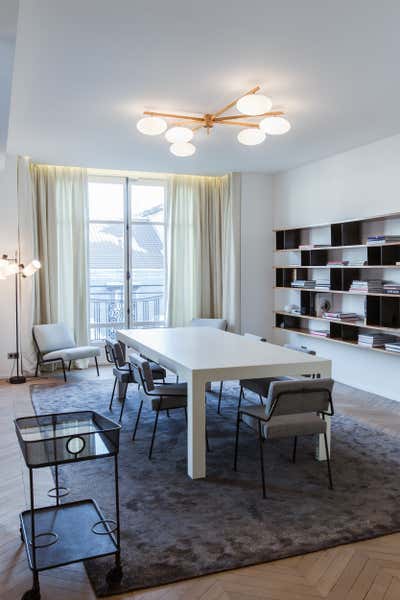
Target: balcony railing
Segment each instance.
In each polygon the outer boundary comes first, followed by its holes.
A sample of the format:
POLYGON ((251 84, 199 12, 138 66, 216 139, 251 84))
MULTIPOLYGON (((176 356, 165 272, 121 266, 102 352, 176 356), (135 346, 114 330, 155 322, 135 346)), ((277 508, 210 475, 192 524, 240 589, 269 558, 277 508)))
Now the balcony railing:
MULTIPOLYGON (((121 287, 110 289, 90 287, 90 327, 92 340, 100 340, 106 337, 114 337, 116 328, 124 326, 126 321, 123 293, 123 288, 121 287)), ((159 323, 164 321, 164 296, 163 289, 160 285, 158 291, 156 286, 140 286, 140 288, 133 291, 130 317, 131 325, 136 323, 145 324, 149 326, 153 323, 159 323)))

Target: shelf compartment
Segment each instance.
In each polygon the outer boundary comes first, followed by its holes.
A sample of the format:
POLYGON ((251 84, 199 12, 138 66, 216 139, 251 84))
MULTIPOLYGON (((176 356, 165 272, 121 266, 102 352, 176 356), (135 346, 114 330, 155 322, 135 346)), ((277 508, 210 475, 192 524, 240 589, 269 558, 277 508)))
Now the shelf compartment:
POLYGON ((288 230, 276 231, 276 249, 278 250, 283 249, 287 250, 292 249, 297 249, 300 244, 300 230, 296 229, 286 229, 288 230))
POLYGON ((361 221, 355 221, 351 222, 336 223, 331 225, 331 244, 333 247, 337 247, 349 245, 357 245, 361 244, 361 221))
MULTIPOLYGON (((106 519, 94 499, 87 499, 55 506, 35 509, 35 531, 37 535, 43 532, 53 532, 58 536, 58 540, 50 545, 36 548, 36 570, 40 571, 77 562, 88 559, 114 554, 118 551, 117 543, 112 533, 107 529, 107 525, 100 524, 97 528, 101 531, 101 535, 92 531, 93 524, 106 519)), ((33 561, 31 539, 31 511, 27 510, 20 514, 21 529, 27 554, 29 566, 33 571, 33 561)))

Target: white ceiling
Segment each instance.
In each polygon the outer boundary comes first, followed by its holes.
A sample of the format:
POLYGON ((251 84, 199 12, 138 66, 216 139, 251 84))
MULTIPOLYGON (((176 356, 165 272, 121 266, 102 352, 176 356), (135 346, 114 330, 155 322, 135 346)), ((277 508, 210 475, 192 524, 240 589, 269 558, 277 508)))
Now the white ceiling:
POLYGON ((104 168, 211 173, 230 171, 274 172, 294 167, 399 132, 400 81, 398 76, 400 0, 338 0, 331 2, 316 0, 246 0, 204 0, 200 3, 181 0, 150 2, 146 0, 71 0, 64 2, 49 0, 21 0, 8 145, 9 152, 31 155, 37 161, 104 168), (276 105, 285 107, 294 128, 286 136, 270 138, 261 146, 244 147, 235 140, 240 128, 218 128, 208 139, 203 131, 196 135, 197 153, 191 158, 172 157, 165 140, 140 135, 135 125, 143 109, 203 112, 213 111, 257 83, 272 97, 276 105))

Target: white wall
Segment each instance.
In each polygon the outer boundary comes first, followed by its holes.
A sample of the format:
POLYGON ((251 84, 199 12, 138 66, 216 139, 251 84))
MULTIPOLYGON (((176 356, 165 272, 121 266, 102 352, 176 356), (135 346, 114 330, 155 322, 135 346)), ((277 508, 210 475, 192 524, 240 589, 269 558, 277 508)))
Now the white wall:
MULTIPOLYGON (((17 208, 16 175, 16 158, 6 155, 3 162, 0 158, 0 254, 6 253, 13 256, 17 248, 17 208)), ((14 308, 14 281, 12 277, 5 280, 0 280, 0 377, 5 377, 9 375, 13 361, 7 360, 7 353, 15 350, 15 328, 14 321, 15 317, 14 308)))
MULTIPOLYGON (((273 176, 274 216, 275 227, 298 226, 322 223, 347 219, 361 219, 366 217, 400 211, 400 135, 398 135, 277 175, 273 176)), ((333 371, 335 379, 353 386, 392 398, 400 401, 400 388, 398 384, 398 375, 400 364, 400 357, 385 355, 362 349, 354 349, 330 342, 286 334, 275 330, 274 334, 276 341, 282 343, 290 338, 297 343, 305 344, 322 355, 333 360, 333 371)), ((293 292, 277 291, 276 296, 277 308, 282 308, 292 296, 293 292)))
POLYGON ((273 240, 272 231, 273 215, 272 192, 272 177, 264 174, 241 173, 241 331, 252 333, 272 339, 272 318, 273 302, 272 287, 273 283, 272 272, 272 250, 273 240))

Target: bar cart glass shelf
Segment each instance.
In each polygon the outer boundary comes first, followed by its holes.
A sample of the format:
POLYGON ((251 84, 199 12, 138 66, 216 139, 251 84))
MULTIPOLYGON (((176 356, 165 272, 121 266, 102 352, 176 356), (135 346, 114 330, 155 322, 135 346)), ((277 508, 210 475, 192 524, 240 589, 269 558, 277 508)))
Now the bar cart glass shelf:
POLYGON ((120 425, 93 411, 81 411, 19 418, 14 421, 18 439, 26 464, 29 469, 30 491, 30 509, 20 513, 20 525, 21 539, 25 544, 29 566, 33 573, 33 587, 23 595, 23 600, 40 600, 39 572, 45 570, 97 557, 115 554, 115 565, 107 575, 107 581, 111 584, 119 582, 122 577, 120 553, 119 491, 118 486, 118 460, 120 425), (58 466, 97 458, 114 457, 115 501, 115 518, 105 518, 95 500, 89 499, 61 503, 61 499, 68 494, 68 490, 59 485, 58 466), (49 490, 48 496, 55 499, 55 505, 35 509, 33 470, 45 467, 54 467, 55 487, 49 490))

